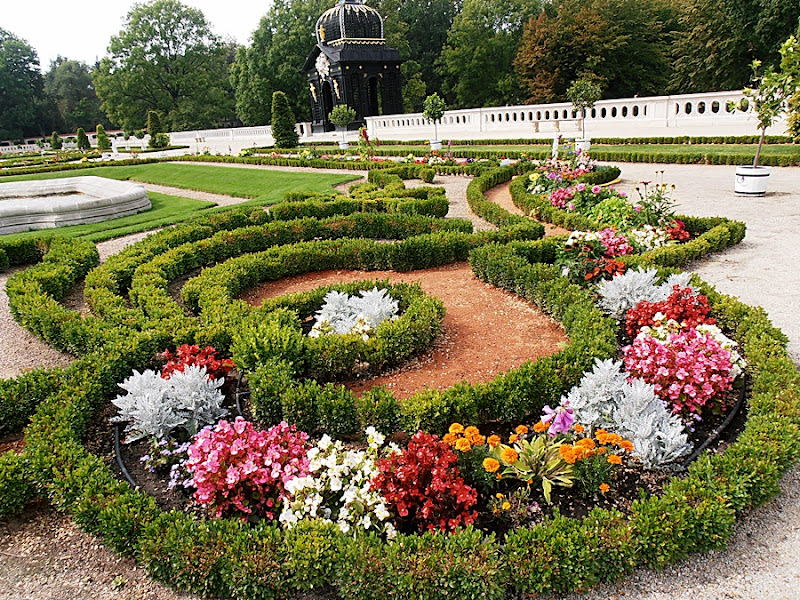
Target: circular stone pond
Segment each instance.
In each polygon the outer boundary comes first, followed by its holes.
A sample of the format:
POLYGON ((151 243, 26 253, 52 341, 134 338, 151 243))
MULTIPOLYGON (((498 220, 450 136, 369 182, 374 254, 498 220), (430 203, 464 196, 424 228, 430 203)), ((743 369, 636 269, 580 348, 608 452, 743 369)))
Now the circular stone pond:
POLYGON ((94 176, 84 176, 46 180, 0 183, 0 235, 43 229, 100 222, 149 210, 151 206, 146 190, 141 185, 94 176))

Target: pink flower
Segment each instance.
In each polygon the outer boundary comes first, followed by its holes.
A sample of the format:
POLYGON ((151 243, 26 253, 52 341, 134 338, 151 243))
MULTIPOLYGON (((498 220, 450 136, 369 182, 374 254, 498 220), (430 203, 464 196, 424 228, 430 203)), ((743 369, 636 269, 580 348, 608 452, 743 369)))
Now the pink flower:
POLYGON ((547 430, 550 435, 556 435, 562 433, 567 433, 573 425, 575 420, 573 412, 568 406, 568 401, 566 401, 554 410, 547 404, 543 409, 543 414, 540 420, 544 423, 552 422, 547 430))
POLYGON ((596 185, 592 187, 591 190, 593 194, 599 194, 601 190, 601 187, 598 185, 596 185))
POLYGON ((586 188, 586 187, 585 183, 581 183, 577 184, 576 188, 578 192, 583 192, 586 188))

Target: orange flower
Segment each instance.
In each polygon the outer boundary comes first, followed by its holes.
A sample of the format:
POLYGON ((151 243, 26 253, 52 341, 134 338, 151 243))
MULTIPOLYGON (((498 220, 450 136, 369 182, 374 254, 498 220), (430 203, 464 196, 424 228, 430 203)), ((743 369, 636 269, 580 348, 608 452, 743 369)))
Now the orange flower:
POLYGON ((513 443, 517 441, 518 439, 518 435, 516 434, 511 434, 509 438, 509 443, 513 443))
POLYGON ((597 446, 592 438, 583 438, 576 443, 576 445, 588 450, 594 449, 597 446))
POLYGON ((468 437, 473 437, 471 436, 479 435, 479 431, 477 427, 473 426, 468 426, 464 431, 464 435, 468 437))
POLYGON ((604 494, 608 492, 610 490, 610 486, 606 483, 602 483, 599 487, 600 492, 604 494))
POLYGON ((528 427, 524 425, 518 425, 520 426, 516 427, 515 432, 520 435, 523 435, 528 433, 529 431, 528 427))
POLYGON ((487 441, 490 447, 495 447, 502 442, 500 437, 496 435, 493 435, 489 437, 487 441))
POLYGON ((513 464, 518 460, 519 456, 517 451, 512 448, 505 447, 502 451, 500 457, 502 461, 508 464, 513 464))
POLYGON ((489 457, 484 459, 483 466, 486 471, 490 473, 494 473, 498 471, 500 464, 496 459, 489 457))
POLYGON ((609 435, 606 431, 602 429, 598 429, 595 434, 595 436, 598 442, 602 444, 607 444, 609 439, 609 435))
POLYGON ((624 440, 619 444, 620 448, 628 452, 632 452, 634 448, 632 441, 624 440))
POLYGON ((620 435, 616 434, 609 434, 608 437, 608 443, 610 444, 619 446, 622 442, 623 441, 620 435))
POLYGON ((559 453, 562 459, 569 464, 574 464, 577 458, 577 454, 574 447, 569 444, 562 444, 559 448, 559 453))
POLYGON ((622 464, 622 458, 618 455, 614 454, 610 454, 607 459, 610 464, 618 465, 622 464))
POLYGON ((548 425, 540 421, 534 425, 534 432, 539 433, 543 433, 548 429, 548 425))
POLYGON ((443 436, 443 441, 449 445, 454 446, 459 438, 457 436, 451 433, 448 433, 443 436))
POLYGON ((448 428, 450 433, 455 435, 460 434, 464 432, 464 427, 460 424, 456 422, 457 423, 450 424, 452 425, 448 428))
POLYGON ((465 438, 461 438, 456 441, 455 447, 456 449, 462 452, 466 452, 471 449, 471 445, 469 440, 465 438))
POLYGON ((607 450, 606 448, 601 446, 596 449, 597 454, 604 454, 607 450))
POLYGON ((476 435, 471 436, 467 439, 469 439, 470 443, 474 446, 484 445, 486 442, 486 437, 482 435, 478 434, 476 435))
POLYGON ((502 504, 502 509, 506 511, 510 509, 511 507, 511 506, 510 502, 506 501, 502 504))
POLYGON ((580 424, 575 424, 573 428, 575 432, 580 434, 580 433, 584 432, 585 428, 580 424))

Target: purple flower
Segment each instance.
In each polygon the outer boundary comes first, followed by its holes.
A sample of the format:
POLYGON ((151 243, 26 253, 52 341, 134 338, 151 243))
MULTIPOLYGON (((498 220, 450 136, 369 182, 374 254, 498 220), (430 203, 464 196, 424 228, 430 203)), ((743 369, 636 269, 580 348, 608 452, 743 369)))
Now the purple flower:
POLYGON ((545 423, 551 422, 548 432, 551 435, 555 435, 568 432, 574 423, 575 419, 572 409, 568 408, 567 401, 554 410, 548 405, 544 406, 541 421, 545 423))

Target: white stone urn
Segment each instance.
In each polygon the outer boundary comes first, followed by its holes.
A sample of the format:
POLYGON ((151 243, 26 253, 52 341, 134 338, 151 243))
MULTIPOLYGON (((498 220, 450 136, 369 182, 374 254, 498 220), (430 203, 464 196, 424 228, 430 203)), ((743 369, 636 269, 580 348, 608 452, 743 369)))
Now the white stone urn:
POLYGON ((762 196, 766 193, 771 169, 766 166, 737 166, 736 171, 734 191, 737 196, 762 196))
POLYGON ((350 145, 348 141, 339 141, 338 144, 340 149, 344 150, 349 149, 350 145))
POLYGON ((589 138, 584 139, 575 139, 575 150, 576 154, 579 150, 582 154, 588 152, 591 146, 591 142, 589 138))

